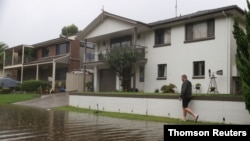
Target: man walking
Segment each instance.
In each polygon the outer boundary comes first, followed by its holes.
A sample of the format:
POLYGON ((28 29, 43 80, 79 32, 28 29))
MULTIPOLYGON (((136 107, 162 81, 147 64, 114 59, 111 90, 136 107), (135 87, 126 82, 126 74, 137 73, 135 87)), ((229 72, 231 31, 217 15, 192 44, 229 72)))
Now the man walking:
POLYGON ((188 106, 189 102, 191 101, 192 95, 192 85, 190 81, 188 80, 186 75, 184 73, 181 77, 182 82, 181 93, 179 100, 182 100, 183 116, 183 121, 186 121, 187 112, 188 113, 193 116, 195 122, 197 122, 199 115, 198 115, 194 113, 193 112, 188 106))

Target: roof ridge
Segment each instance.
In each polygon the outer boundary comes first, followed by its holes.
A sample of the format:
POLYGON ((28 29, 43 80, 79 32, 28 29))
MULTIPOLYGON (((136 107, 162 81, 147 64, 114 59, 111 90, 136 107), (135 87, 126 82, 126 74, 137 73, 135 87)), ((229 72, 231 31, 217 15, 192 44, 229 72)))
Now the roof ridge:
POLYGON ((210 14, 222 11, 236 9, 243 13, 244 13, 244 11, 236 5, 231 5, 227 6, 215 8, 210 9, 202 10, 195 12, 183 15, 176 17, 166 19, 157 21, 155 22, 148 23, 151 27, 154 26, 160 25, 163 24, 170 22, 173 22, 186 19, 189 18, 195 17, 202 16, 206 14, 210 14))
POLYGON ((208 12, 216 10, 224 9, 233 8, 238 8, 238 6, 236 5, 230 5, 228 6, 220 7, 208 9, 202 10, 200 10, 194 13, 208 12))

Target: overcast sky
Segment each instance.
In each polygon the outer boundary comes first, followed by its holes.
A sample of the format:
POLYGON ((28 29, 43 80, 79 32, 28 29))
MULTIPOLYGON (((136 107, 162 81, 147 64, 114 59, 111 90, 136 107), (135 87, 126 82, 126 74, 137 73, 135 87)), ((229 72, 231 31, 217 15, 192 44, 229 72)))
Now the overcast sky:
MULTIPOLYGON (((90 22, 100 14, 103 7, 105 11, 121 16, 143 22, 148 23, 169 18, 175 17, 176 13, 176 0, 0 0, 0 42, 5 42, 10 48, 22 44, 28 44, 30 45, 41 42, 59 37, 62 27, 74 24, 81 30, 85 28, 90 22)), ((177 0, 177 15, 183 15, 195 12, 201 10, 209 9, 232 5, 237 5, 244 10, 247 9, 246 0, 177 0)))

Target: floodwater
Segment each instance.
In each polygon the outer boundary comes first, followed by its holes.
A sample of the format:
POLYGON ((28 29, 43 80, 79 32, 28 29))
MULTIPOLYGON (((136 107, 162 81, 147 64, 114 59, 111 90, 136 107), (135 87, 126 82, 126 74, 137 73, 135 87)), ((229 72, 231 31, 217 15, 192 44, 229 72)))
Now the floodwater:
POLYGON ((46 109, 41 109, 21 106, 13 105, 0 105, 0 141, 164 141, 163 131, 164 127, 164 123, 156 122, 129 120, 120 119, 98 116, 99 115, 70 112, 60 111, 46 109))

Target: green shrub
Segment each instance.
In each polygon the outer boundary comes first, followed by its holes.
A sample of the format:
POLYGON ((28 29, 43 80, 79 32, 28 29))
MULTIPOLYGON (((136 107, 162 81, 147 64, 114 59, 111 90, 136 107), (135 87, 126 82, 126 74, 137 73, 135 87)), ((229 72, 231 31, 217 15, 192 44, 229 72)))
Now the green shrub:
POLYGON ((21 85, 17 85, 14 89, 16 90, 14 91, 20 91, 21 89, 21 85))
POLYGON ((159 93, 159 89, 155 89, 154 93, 155 91, 155 93, 159 93))
POLYGON ((11 89, 6 87, 5 89, 5 87, 0 89, 0 94, 8 94, 12 92, 12 90, 11 89))
POLYGON ((174 88, 176 88, 176 85, 175 85, 171 83, 168 85, 164 85, 161 87, 161 91, 164 93, 175 93, 174 88))
POLYGON ((37 91, 37 89, 41 87, 43 89, 50 87, 49 88, 51 87, 49 83, 45 81, 37 80, 26 80, 28 81, 24 81, 21 85, 21 89, 24 91, 31 92, 37 91))

